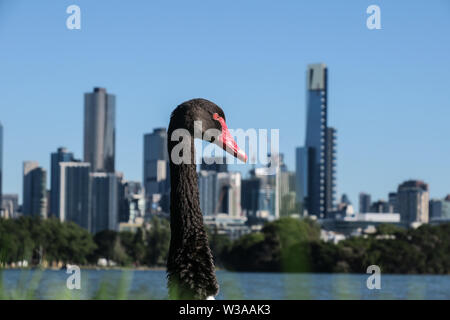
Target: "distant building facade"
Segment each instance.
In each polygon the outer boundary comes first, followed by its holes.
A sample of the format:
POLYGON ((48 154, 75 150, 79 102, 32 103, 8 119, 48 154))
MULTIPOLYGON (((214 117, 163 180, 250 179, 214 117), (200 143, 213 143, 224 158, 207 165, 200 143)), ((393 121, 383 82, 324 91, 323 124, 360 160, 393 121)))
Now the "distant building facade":
POLYGON ((57 151, 51 154, 51 171, 50 169, 51 174, 50 199, 50 216, 58 217, 60 210, 59 206, 60 202, 60 196, 59 194, 60 190, 59 186, 60 180, 60 162, 70 162, 74 161, 74 156, 72 152, 68 152, 66 148, 60 147, 57 151))
POLYGON ((247 219, 244 217, 235 217, 225 214, 220 214, 216 215, 210 215, 204 217, 204 223, 209 227, 212 232, 217 232, 217 234, 224 235, 228 236, 231 240, 235 240, 246 234, 250 233, 250 229, 245 223, 247 219))
POLYGON ((370 212, 371 198, 370 194, 365 193, 361 192, 359 195, 359 212, 361 213, 365 213, 370 212))
POLYGON ((89 179, 90 169, 90 163, 82 162, 60 162, 59 167, 60 171, 59 176, 59 189, 58 193, 59 211, 57 216, 61 222, 70 221, 75 223, 87 230, 91 231, 90 195, 90 183, 89 179))
POLYGON ((399 212, 398 208, 397 193, 395 192, 390 192, 388 195, 388 202, 390 206, 391 212, 399 212))
POLYGON ((218 207, 217 212, 222 213, 226 213, 232 217, 241 217, 241 174, 238 172, 218 172, 217 175, 217 183, 218 185, 216 190, 218 193, 218 201, 217 203, 218 207))
POLYGON ((369 212, 372 213, 390 213, 394 211, 390 208, 390 207, 389 203, 383 200, 379 200, 375 202, 374 202, 371 204, 369 212))
POLYGON ((201 210, 204 216, 214 215, 215 214, 217 198, 216 197, 217 191, 216 193, 217 185, 217 172, 214 171, 200 170, 198 174, 199 193, 200 205, 201 210))
POLYGON ((47 205, 46 182, 46 170, 39 166, 38 162, 32 161, 25 161, 23 164, 23 214, 29 216, 39 216, 43 218, 47 218, 47 205))
POLYGON ((91 171, 96 172, 115 172, 115 118, 116 100, 115 95, 108 94, 104 88, 94 88, 93 93, 85 93, 84 98, 84 161, 91 164, 91 171))
POLYGON ((113 230, 118 231, 119 217, 119 206, 123 199, 123 193, 121 189, 122 187, 122 175, 118 173, 111 173, 95 172, 90 174, 91 204, 91 214, 92 224, 91 229, 94 234, 104 230, 113 230))
POLYGON ((428 185, 422 181, 412 180, 408 180, 399 185, 397 195, 398 207, 402 222, 409 224, 418 222, 421 223, 428 223, 429 219, 429 194, 428 185))
POLYGON ((119 222, 130 223, 134 224, 140 219, 144 220, 145 214, 145 193, 141 183, 136 181, 124 181, 123 186, 124 198, 120 207, 119 218, 119 222))
POLYGON ((4 211, 3 212, 3 217, 6 218, 16 218, 19 210, 18 194, 3 194, 2 201, 1 205, 4 211))
POLYGON ((198 173, 198 180, 200 201, 200 205, 203 215, 207 216, 212 215, 216 215, 220 213, 225 213, 233 217, 239 217, 242 215, 241 202, 241 174, 238 172, 219 172, 211 170, 200 170, 198 173))
POLYGON ((242 209, 245 216, 272 220, 279 218, 280 214, 279 207, 279 193, 278 174, 269 175, 267 171, 269 168, 262 167, 264 168, 257 168, 250 170, 250 176, 242 181, 242 191, 241 195, 242 203, 242 209))
POLYGON ((434 199, 430 200, 429 205, 429 210, 430 220, 443 219, 450 219, 450 196, 449 194, 446 198, 442 199, 434 199))
MULTIPOLYGON (((155 205, 152 199, 161 199, 167 194, 170 188, 169 165, 169 160, 167 148, 167 132, 165 128, 156 128, 153 132, 144 135, 143 169, 143 183, 145 191, 147 204, 147 211, 151 210, 151 207, 155 205), (151 196, 158 193, 159 197, 153 197, 151 196)), ((168 212, 168 208, 163 208, 163 210, 168 212)))

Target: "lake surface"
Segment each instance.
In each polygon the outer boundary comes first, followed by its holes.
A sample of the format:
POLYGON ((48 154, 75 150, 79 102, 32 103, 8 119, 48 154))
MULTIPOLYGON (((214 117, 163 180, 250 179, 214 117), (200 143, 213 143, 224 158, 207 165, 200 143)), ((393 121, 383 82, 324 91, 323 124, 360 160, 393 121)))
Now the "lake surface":
MULTIPOLYGON (((271 273, 237 273, 218 270, 217 274, 220 285, 220 293, 217 299, 369 299, 450 299, 450 275, 381 275, 381 290, 369 290, 366 285, 369 274, 293 274, 271 273)), ((41 271, 37 270, 14 270, 0 270, 0 298, 7 299, 91 299, 95 298, 108 299, 167 299, 166 278, 165 271, 159 271, 151 270, 147 271, 95 270, 81 269, 81 290, 69 290, 66 285, 67 280, 70 275, 63 270, 58 271, 50 270, 41 271)))

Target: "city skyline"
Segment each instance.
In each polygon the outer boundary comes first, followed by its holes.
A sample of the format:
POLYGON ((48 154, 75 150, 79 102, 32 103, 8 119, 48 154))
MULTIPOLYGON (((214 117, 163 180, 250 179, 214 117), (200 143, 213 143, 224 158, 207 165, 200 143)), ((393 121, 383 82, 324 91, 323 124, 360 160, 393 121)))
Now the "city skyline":
POLYGON ((233 4, 218 14, 207 15, 195 5, 180 4, 180 11, 173 11, 164 5, 141 5, 142 19, 131 19, 136 12, 122 4, 113 5, 111 14, 122 12, 124 18, 107 27, 94 20, 104 14, 101 4, 79 3, 85 19, 79 33, 65 29, 65 5, 27 4, 27 10, 23 11, 23 2, 17 1, 3 9, 0 33, 9 49, 0 52, 1 67, 10 77, 0 81, 1 107, 1 121, 4 127, 3 164, 3 193, 21 193, 21 163, 28 159, 36 160, 50 173, 48 155, 61 146, 68 147, 78 158, 82 158, 82 94, 97 86, 106 87, 117 96, 117 171, 124 172, 127 180, 142 181, 142 135, 158 127, 166 127, 171 110, 182 101, 198 96, 211 99, 228 111, 230 127, 251 128, 280 128, 281 148, 290 171, 294 169, 295 147, 303 144, 306 118, 304 70, 307 64, 322 61, 330 67, 329 120, 339 131, 337 180, 339 196, 345 192, 356 206, 359 192, 364 191, 372 195, 373 199, 384 198, 403 181, 416 178, 429 183, 431 198, 442 198, 448 193, 446 183, 449 172, 446 162, 450 152, 441 146, 446 145, 449 92, 445 90, 450 64, 445 54, 450 44, 441 41, 449 24, 444 14, 449 5, 441 3, 411 5, 406 16, 403 5, 380 1, 383 18, 383 30, 370 31, 365 28, 365 3, 330 4, 332 14, 326 14, 314 4, 285 3, 285 7, 276 9, 267 3, 258 4, 258 13, 251 14, 254 5, 242 3, 239 14, 233 4), (197 41, 207 41, 209 52, 195 50, 197 41), (285 16, 277 25, 270 25, 270 14, 285 16), (431 16, 442 28, 433 28, 426 23, 431 16), (36 24, 40 25, 38 38, 28 31, 36 24), (253 32, 252 26, 264 31, 262 36, 253 32), (288 115, 279 119, 270 115, 275 113, 275 105, 277 114, 288 115), (205 18, 201 24, 190 23, 200 17, 205 18), (215 26, 208 30, 198 33, 202 26, 215 26), (187 18, 179 20, 181 11, 187 12, 187 18), (220 41, 209 37, 215 31, 220 41), (233 27, 226 22, 233 18, 233 27), (156 21, 161 27, 154 30, 156 21), (419 27, 414 21, 424 22, 419 27))
MULTIPOLYGON (((59 146, 56 152, 50 152, 49 170, 46 165, 34 160, 23 160, 21 164, 30 163, 34 163, 36 167, 38 167, 46 172, 54 172, 53 165, 54 160, 53 159, 55 156, 55 159, 62 156, 63 157, 57 161, 73 161, 77 158, 74 154, 74 152, 67 152, 67 148, 64 146, 59 146), (66 154, 63 156, 60 154, 66 154)), ((162 132, 167 136, 166 128, 162 127, 156 127, 142 135, 144 139, 144 143, 143 154, 146 155, 146 148, 149 149, 147 140, 152 136, 158 135, 162 132)), ((230 164, 231 171, 239 172, 239 173, 243 174, 242 178, 250 178, 252 168, 248 165, 242 165, 230 164), (240 166, 241 167, 246 167, 247 170, 233 170, 240 166)), ((413 178, 408 178, 401 182, 399 181, 396 186, 393 187, 385 192, 384 196, 377 198, 379 200, 388 201, 391 190, 397 190, 398 185, 399 185, 405 181, 414 180, 413 178)), ((137 181, 142 182, 142 176, 144 180, 146 180, 145 176, 146 158, 144 157, 142 161, 142 168, 143 168, 141 180, 137 179, 130 179, 126 177, 126 173, 124 173, 124 180, 132 182, 137 181)), ((46 185, 46 190, 52 193, 51 185, 54 178, 52 175, 45 179, 46 185)), ((7 194, 12 195, 17 194, 21 204, 23 201, 23 191, 18 193, 10 192, 3 192, 3 194, 7 194)), ((354 207, 358 204, 358 199, 360 202, 360 195, 366 192, 360 191, 355 199, 350 199, 354 207)), ((430 200, 435 199, 443 199, 449 195, 449 192, 445 193, 445 189, 443 197, 430 197, 430 200)), ((92 88, 96 92, 100 90, 106 93, 106 89, 97 87, 92 88)), ((54 215, 52 211, 52 205, 53 204, 49 203, 45 206, 49 206, 50 212, 49 210, 50 215, 54 215)), ((289 167, 289 171, 296 173, 296 167, 294 163, 293 168, 289 167)), ((295 152, 303 151, 304 147, 297 147, 295 152)), ((201 166, 206 164, 203 162, 198 165, 198 170, 201 170, 201 166)), ((160 156, 157 154, 153 154, 148 157, 154 157, 158 158, 160 156)), ((342 191, 339 195, 348 195, 348 192, 342 191)), ((337 130, 331 127, 326 127, 326 129, 331 129, 334 131, 337 130)), ((284 150, 280 150, 280 154, 284 155, 285 154, 284 150)), ((372 195, 370 191, 368 192, 369 200, 372 195)), ((90 95, 93 93, 84 93, 86 101, 86 95, 90 95)), ((334 204, 338 203, 336 199, 339 197, 334 198, 334 204)), ((114 108, 115 106, 115 95, 111 95, 114 97, 114 108)), ((157 192, 156 189, 149 193, 157 192)), ((199 158, 203 161, 205 158, 199 158)), ((123 171, 116 171, 120 173, 123 171)), ((100 169, 98 172, 102 172, 100 169)), ((109 171, 103 171, 104 173, 109 171)), ((115 173, 112 170, 111 173, 115 173)), ((375 197, 373 199, 375 202, 375 197)), ((2 129, 4 127, 0 127, 2 129)), ((85 106, 86 109, 86 102, 85 106)), ((22 188, 23 190, 23 183, 22 188)))

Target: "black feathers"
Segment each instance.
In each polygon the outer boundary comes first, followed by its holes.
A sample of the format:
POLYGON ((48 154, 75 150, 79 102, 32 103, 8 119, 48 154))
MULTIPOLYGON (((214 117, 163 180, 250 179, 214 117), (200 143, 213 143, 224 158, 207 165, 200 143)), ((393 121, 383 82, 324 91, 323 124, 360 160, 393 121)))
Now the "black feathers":
MULTIPOLYGON (((190 163, 175 164, 171 158, 170 163, 171 191, 170 198, 170 208, 171 238, 167 265, 169 298, 174 299, 205 299, 209 296, 215 296, 219 289, 215 273, 215 269, 211 252, 209 247, 207 235, 203 223, 203 218, 200 208, 196 165, 194 160, 190 163)), ((177 129, 187 129, 192 136, 194 130, 193 121, 202 121, 202 131, 212 128, 221 129, 217 122, 212 119, 213 113, 217 113, 224 118, 223 111, 216 104, 204 99, 193 99, 178 106, 172 113, 168 131, 168 151, 170 157, 172 149, 178 142, 170 139, 172 133, 177 129)), ((191 159, 195 159, 194 140, 192 137, 191 142, 191 159)))

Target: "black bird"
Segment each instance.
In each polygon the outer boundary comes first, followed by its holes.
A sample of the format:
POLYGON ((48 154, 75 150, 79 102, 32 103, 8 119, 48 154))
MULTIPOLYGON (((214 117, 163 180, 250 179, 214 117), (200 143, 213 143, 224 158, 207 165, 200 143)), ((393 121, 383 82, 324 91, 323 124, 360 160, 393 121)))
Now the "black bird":
POLYGON ((168 286, 170 299, 208 299, 217 295, 219 288, 215 274, 215 269, 206 231, 205 232, 202 213, 200 209, 198 183, 195 160, 194 135, 208 141, 216 144, 239 159, 245 162, 248 158, 243 151, 238 148, 226 125, 224 112, 221 108, 212 102, 204 99, 192 99, 179 105, 172 113, 168 129, 168 150, 170 161, 170 180, 171 184, 170 203, 170 215, 171 237, 167 265, 168 286), (216 129, 218 134, 205 137, 204 133, 210 129, 216 129), (180 131, 185 133, 181 139, 178 134, 180 131), (201 121, 201 125, 194 125, 194 121, 201 121), (182 152, 180 147, 185 147, 182 152))

